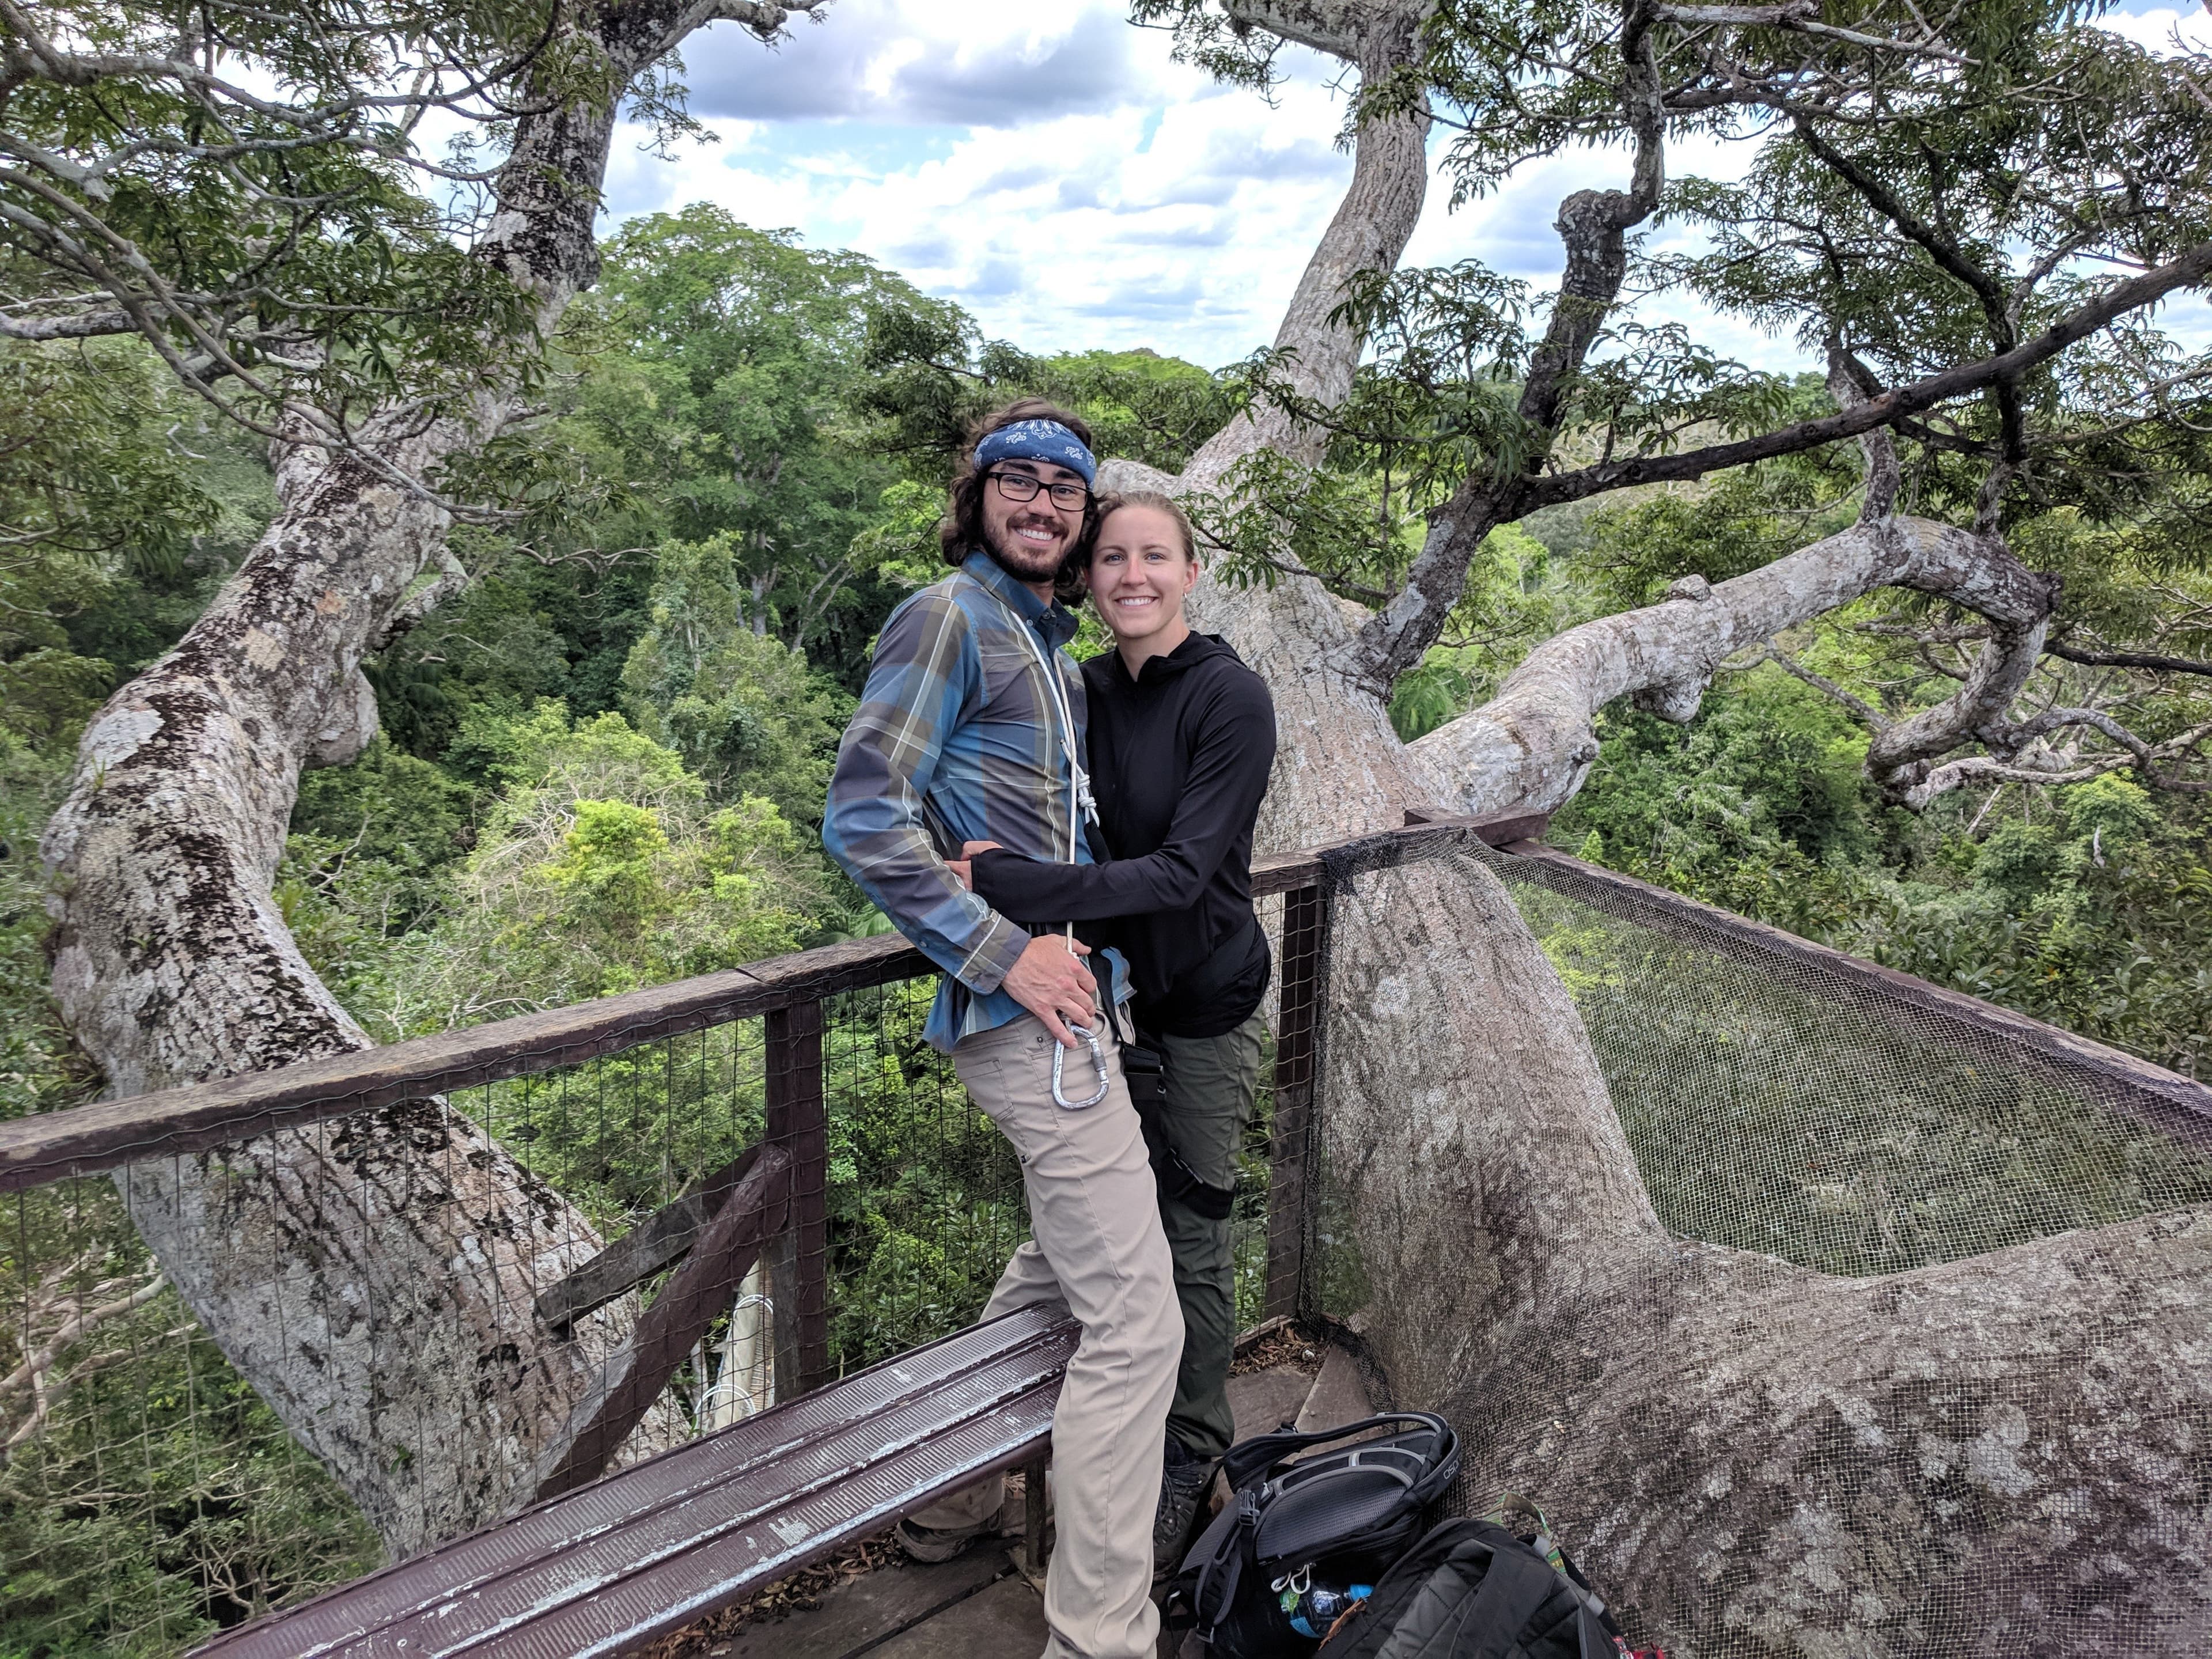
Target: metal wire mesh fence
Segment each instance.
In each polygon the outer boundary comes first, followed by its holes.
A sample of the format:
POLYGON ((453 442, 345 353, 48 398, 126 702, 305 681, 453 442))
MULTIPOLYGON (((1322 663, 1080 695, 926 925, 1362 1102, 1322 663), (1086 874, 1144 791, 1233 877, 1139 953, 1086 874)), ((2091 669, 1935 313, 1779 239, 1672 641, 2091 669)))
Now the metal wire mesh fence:
MULTIPOLYGON (((2183 1652, 2197 1644, 2208 1482, 2199 1333, 2172 1328, 2199 1308, 2186 1243, 2212 1195, 2212 1091, 2098 1046, 1556 855, 1468 848, 1440 867, 1455 880, 1498 878, 1571 994, 1664 1239, 1624 1226, 1545 1259, 1524 1309, 1441 1395, 1470 1452, 1454 1503, 1475 1515, 1529 1496, 1611 1597, 1633 1638, 1693 1659, 1757 1659, 1819 1652, 1924 1656, 2183 1652)), ((1346 1309, 1367 1301, 1357 1261, 1324 1260, 1312 1278, 1346 1309)), ((1352 1232, 1335 1201, 1322 1206, 1331 1240, 1352 1232)), ((1548 1173, 1540 1152, 1519 1169, 1533 1182, 1548 1173)))
MULTIPOLYGON (((90 1160, 75 1141, 46 1176, 8 1175, 0 1209, 0 1659, 84 1653, 164 1654, 470 1524, 955 1330, 972 1321, 1028 1225, 1018 1160, 921 1034, 933 987, 922 960, 888 940, 810 954, 720 988, 702 981, 457 1036, 346 1085, 147 1110, 143 1141, 90 1160), (224 1310, 225 1354, 167 1276, 185 1262, 191 1305, 224 1310), (299 1378, 289 1394, 257 1394, 241 1377, 276 1369, 299 1378), (538 1331, 534 1349, 486 1339, 492 1329, 538 1331)), ((2032 1044, 1948 1005, 1785 951, 1565 860, 1499 855, 1448 835, 1410 855, 1480 858, 1502 878, 1576 1000, 1660 1218, 1674 1234, 1836 1275, 1875 1275, 2212 1198, 2207 1122, 2161 1095, 2154 1067, 2134 1076, 2049 1034, 2032 1044)), ((1240 1323, 1284 1312, 1354 1312, 1368 1297, 1344 1204, 1322 1167, 1329 885, 1352 868, 1311 860, 1283 892, 1273 1043, 1231 1213, 1240 1323)))
POLYGON ((1870 975, 1677 902, 1661 907, 1619 879, 1566 860, 1488 855, 1574 998, 1656 1210, 1678 1237, 1768 1255, 1827 1273, 1864 1278, 1961 1259, 2082 1226, 2131 1219, 2212 1200, 2212 1121, 2173 1104, 2146 1066, 2138 1076, 2060 1043, 2029 1045, 2021 1030, 1976 1018, 1899 976, 1870 975))
POLYGON ((0 1468, 0 1654, 167 1653, 218 1622, 234 1622, 282 1599, 368 1570, 380 1556, 375 1534, 337 1486, 230 1366, 154 1263, 112 1182, 85 1177, 10 1195, 0 1273, 9 1328, 0 1356, 8 1382, 0 1401, 7 1461, 0 1468))

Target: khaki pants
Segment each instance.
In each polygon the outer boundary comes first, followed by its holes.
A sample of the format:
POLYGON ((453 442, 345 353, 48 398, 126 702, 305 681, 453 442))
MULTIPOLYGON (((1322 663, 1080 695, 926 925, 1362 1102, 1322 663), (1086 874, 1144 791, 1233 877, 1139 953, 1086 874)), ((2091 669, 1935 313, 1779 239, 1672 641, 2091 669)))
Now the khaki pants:
MULTIPOLYGON (((1106 1098, 1087 1109, 1062 1109, 1050 1097, 1053 1039, 1036 1018, 1024 1015, 1006 1026, 962 1040, 954 1051, 955 1069, 975 1103, 1006 1135, 1021 1159, 1033 1234, 1013 1255, 983 1313, 987 1319, 1039 1301, 1061 1301, 1084 1328, 1054 1410, 1053 1449, 1057 1540, 1048 1571, 1043 1607, 1049 1632, 1045 1659, 1148 1659, 1158 1640, 1158 1614, 1150 1598, 1152 1528, 1161 1483, 1166 1420, 1185 1337, 1145 1142, 1124 1082, 1109 1021, 1097 1021, 1111 1081, 1106 1098)), ((1000 1504, 1003 1481, 994 1477, 914 1516, 918 1524, 944 1528, 975 1524, 1000 1504)), ((1063 1091, 1079 1100, 1096 1088, 1096 1073, 1086 1048, 1067 1054, 1063 1091)))

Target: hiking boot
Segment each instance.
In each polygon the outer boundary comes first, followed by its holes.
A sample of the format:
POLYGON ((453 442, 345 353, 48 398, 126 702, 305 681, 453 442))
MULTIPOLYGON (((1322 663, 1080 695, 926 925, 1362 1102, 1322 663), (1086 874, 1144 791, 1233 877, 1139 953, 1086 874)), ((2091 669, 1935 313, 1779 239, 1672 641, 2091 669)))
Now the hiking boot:
POLYGON ((1167 1438, 1161 1491, 1156 1514, 1153 1542, 1156 1572, 1178 1568, 1190 1542, 1198 1513, 1216 1469, 1215 1459, 1194 1457, 1172 1435, 1167 1438))
POLYGON ((998 1537, 1002 1528, 1004 1504, 983 1520, 966 1527, 943 1528, 921 1526, 910 1518, 899 1521, 895 1532, 900 1547, 909 1558, 920 1563, 936 1564, 949 1561, 962 1554, 976 1541, 998 1537))

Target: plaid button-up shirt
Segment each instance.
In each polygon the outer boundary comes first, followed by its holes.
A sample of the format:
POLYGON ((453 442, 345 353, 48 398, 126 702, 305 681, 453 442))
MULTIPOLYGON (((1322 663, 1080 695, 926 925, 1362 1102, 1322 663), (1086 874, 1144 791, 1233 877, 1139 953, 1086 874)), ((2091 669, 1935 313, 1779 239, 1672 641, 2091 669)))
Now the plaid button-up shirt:
MULTIPOLYGON (((991 840, 1033 860, 1066 861, 1072 823, 1071 774, 1039 657, 1017 630, 1030 629, 1064 687, 1075 726, 1069 739, 1081 755, 1085 705, 1083 678, 1062 650, 1078 624, 1062 606, 1046 604, 979 551, 956 573, 904 600, 883 627, 859 708, 842 741, 822 829, 824 847, 908 939, 945 970, 924 1035, 933 1046, 948 1052, 961 1037, 1001 1026, 1026 1012, 1000 986, 1030 940, 1030 930, 994 912, 945 866, 967 840, 991 840)), ((1104 950, 1088 960, 1117 1004, 1128 995, 1126 969, 1117 952, 1104 950)), ((1077 863, 1095 861, 1079 823, 1073 836, 1077 863)))

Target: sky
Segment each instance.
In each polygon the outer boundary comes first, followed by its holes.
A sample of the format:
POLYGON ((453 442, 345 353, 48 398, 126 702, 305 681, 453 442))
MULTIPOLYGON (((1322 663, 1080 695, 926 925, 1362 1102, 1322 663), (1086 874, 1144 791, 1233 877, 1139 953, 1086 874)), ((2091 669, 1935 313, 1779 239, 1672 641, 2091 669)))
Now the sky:
MULTIPOLYGON (((969 311, 987 334, 1033 351, 1146 346, 1218 368, 1264 346, 1351 173, 1351 157, 1336 147, 1346 106, 1334 63, 1298 48, 1283 55, 1287 78, 1270 101, 1172 63, 1165 34, 1129 26, 1121 1, 835 0, 821 25, 795 18, 791 39, 771 49, 727 24, 694 37, 684 51, 691 112, 718 141, 655 158, 634 130, 617 138, 608 179, 608 222, 712 201, 756 228, 793 228, 812 246, 853 248, 969 311)), ((1528 166, 1498 194, 1450 211, 1449 184, 1437 173, 1405 263, 1428 266, 1471 258, 1544 289, 1556 283, 1561 252, 1551 225, 1561 198, 1577 188, 1626 185, 1625 155, 1583 150, 1528 166)), ((1665 296, 1638 307, 1644 320, 1680 319, 1709 348, 1763 368, 1810 367, 1796 343, 1712 315, 1684 297, 1665 296)), ((2110 25, 2152 46, 2181 28, 2194 45, 2212 48, 2212 20, 2203 9, 2126 0, 2110 25)), ((1670 172, 1727 178, 1743 164, 1748 146, 1670 147, 1670 172)))

